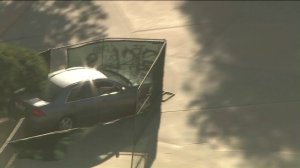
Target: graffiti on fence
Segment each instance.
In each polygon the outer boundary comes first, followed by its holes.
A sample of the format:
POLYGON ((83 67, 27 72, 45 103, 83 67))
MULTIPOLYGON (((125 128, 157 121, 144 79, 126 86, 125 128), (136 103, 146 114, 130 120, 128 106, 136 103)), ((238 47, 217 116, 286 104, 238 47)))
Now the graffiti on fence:
POLYGON ((133 80, 131 81, 137 84, 141 82, 153 63, 158 54, 161 47, 161 43, 146 41, 141 42, 131 41, 102 41, 100 42, 87 44, 71 48, 68 49, 68 67, 85 66, 93 67, 99 69, 108 69, 113 70, 120 73, 126 77, 133 80))

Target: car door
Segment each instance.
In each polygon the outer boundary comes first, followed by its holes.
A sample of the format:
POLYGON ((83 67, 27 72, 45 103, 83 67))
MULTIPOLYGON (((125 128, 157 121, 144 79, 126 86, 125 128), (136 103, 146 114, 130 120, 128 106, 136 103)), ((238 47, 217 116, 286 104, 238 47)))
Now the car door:
POLYGON ((103 121, 108 121, 118 119, 130 114, 128 112, 132 112, 134 108, 134 94, 130 93, 128 89, 124 86, 116 82, 109 80, 98 80, 94 82, 95 88, 97 89, 98 93, 98 98, 99 102, 97 102, 97 108, 99 112, 99 116, 102 120, 103 121))
POLYGON ((97 103, 99 103, 100 102, 94 92, 92 86, 89 82, 86 82, 86 83, 78 85, 79 86, 72 88, 68 97, 67 102, 69 106, 69 110, 71 114, 75 116, 81 123, 87 123, 96 120, 97 114, 97 103))

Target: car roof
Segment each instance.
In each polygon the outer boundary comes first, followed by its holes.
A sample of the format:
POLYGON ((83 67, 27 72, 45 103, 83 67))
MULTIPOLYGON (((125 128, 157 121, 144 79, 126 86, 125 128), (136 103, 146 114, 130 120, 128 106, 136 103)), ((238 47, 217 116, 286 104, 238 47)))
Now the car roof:
POLYGON ((57 71, 52 73, 48 75, 49 80, 61 87, 66 87, 73 84, 84 81, 99 79, 107 79, 107 76, 105 75, 101 72, 95 69, 86 67, 72 67, 74 68, 70 68, 57 71))

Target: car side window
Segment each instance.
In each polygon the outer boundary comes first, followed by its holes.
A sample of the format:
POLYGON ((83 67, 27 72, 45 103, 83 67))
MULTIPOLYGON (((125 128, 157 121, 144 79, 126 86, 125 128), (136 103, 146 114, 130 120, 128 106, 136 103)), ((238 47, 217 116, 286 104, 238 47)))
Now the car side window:
POLYGON ((98 96, 104 95, 108 94, 117 93, 121 91, 122 90, 113 83, 114 82, 106 81, 98 81, 94 83, 97 93, 98 96))
POLYGON ((68 96, 68 101, 73 101, 89 98, 94 96, 91 86, 88 84, 84 84, 86 85, 79 86, 71 90, 69 97, 68 96))

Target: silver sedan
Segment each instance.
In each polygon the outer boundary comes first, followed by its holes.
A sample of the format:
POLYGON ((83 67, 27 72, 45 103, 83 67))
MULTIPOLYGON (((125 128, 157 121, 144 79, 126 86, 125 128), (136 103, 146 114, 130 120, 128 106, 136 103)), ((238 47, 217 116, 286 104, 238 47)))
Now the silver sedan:
MULTIPOLYGON (((25 116, 27 121, 27 125, 32 132, 42 132, 54 130, 60 130, 69 129, 84 123, 101 122, 111 121, 135 114, 136 113, 137 91, 137 86, 133 86, 129 80, 123 76, 115 72, 109 71, 99 71, 95 69, 84 67, 76 67, 62 70, 49 74, 47 83, 43 93, 33 96, 20 92, 14 102, 17 111, 25 116)), ((143 87, 144 96, 149 94, 149 87, 143 87)))

